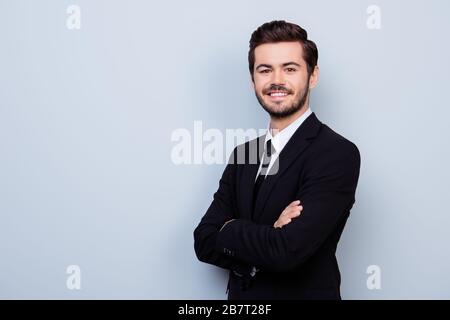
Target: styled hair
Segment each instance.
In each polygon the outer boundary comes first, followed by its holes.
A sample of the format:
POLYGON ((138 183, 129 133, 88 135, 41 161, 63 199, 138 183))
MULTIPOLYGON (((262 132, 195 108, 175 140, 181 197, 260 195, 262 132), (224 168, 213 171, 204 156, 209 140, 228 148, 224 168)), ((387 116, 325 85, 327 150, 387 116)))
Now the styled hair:
POLYGON ((313 41, 308 40, 307 31, 302 28, 298 25, 281 20, 277 20, 265 23, 257 28, 252 34, 249 43, 249 50, 248 54, 249 70, 253 80, 253 72, 255 60, 255 48, 260 45, 268 43, 289 42, 297 41, 303 46, 303 58, 306 62, 308 75, 310 76, 318 62, 318 51, 316 45, 313 41))

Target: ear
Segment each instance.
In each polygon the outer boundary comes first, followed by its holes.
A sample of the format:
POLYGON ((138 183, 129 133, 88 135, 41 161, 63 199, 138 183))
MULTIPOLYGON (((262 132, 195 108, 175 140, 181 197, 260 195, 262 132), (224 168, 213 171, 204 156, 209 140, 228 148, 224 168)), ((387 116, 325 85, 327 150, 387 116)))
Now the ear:
POLYGON ((309 85, 311 89, 316 87, 316 84, 317 86, 320 71, 318 66, 316 65, 310 77, 309 81, 309 85))

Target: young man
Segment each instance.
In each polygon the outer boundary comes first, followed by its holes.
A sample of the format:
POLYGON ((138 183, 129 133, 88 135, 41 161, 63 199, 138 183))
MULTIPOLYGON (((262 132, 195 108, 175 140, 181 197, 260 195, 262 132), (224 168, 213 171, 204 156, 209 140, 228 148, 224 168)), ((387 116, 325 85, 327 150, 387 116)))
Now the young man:
POLYGON ((310 90, 316 86, 319 74, 317 63, 318 52, 315 44, 307 38, 307 32, 297 25, 283 21, 272 21, 259 27, 251 36, 248 60, 253 85, 258 101, 271 118, 266 135, 237 147, 232 154, 220 180, 218 189, 209 208, 194 232, 195 250, 199 260, 230 270, 228 289, 228 299, 340 299, 340 275, 335 253, 338 242, 354 202, 360 167, 360 153, 355 145, 319 121, 309 106, 310 90), (251 161, 254 154, 257 161, 251 161))

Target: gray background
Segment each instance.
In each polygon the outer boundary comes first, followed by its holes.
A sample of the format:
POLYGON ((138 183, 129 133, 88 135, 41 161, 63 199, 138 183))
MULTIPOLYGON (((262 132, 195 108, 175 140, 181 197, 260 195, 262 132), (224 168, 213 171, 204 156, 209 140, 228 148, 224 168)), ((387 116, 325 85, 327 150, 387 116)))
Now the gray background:
POLYGON ((196 261, 192 232, 211 201, 224 165, 176 165, 171 162, 172 132, 179 127, 193 131, 194 120, 202 120, 204 128, 265 128, 268 118, 257 103, 250 85, 246 59, 250 34, 261 23, 275 19, 285 19, 304 26, 318 46, 321 77, 310 106, 320 120, 358 145, 362 158, 361 174, 354 207, 337 251, 342 275, 342 295, 344 299, 450 298, 449 206, 450 155, 448 145, 450 47, 448 39, 450 3, 446 1, 157 1, 14 1, 0 0, 0 298, 116 298, 225 299, 226 271, 196 261), (82 290, 66 289, 67 265, 79 265, 82 271, 82 290), (66 29, 67 5, 74 4, 81 6, 81 30, 66 29), (381 7, 381 30, 368 30, 366 8, 373 3, 381 7), (381 290, 368 290, 366 268, 370 265, 381 266, 381 290))

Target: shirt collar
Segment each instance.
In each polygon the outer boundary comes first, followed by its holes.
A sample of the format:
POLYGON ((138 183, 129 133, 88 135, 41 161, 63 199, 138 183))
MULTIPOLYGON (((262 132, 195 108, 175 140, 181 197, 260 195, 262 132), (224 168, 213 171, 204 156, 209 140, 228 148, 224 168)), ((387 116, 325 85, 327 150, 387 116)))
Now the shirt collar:
POLYGON ((298 118, 285 128, 277 133, 273 138, 270 128, 270 121, 269 123, 265 138, 265 146, 268 140, 273 140, 271 141, 276 153, 280 153, 292 136, 300 126, 307 117, 312 114, 311 110, 308 106, 308 109, 298 118))

